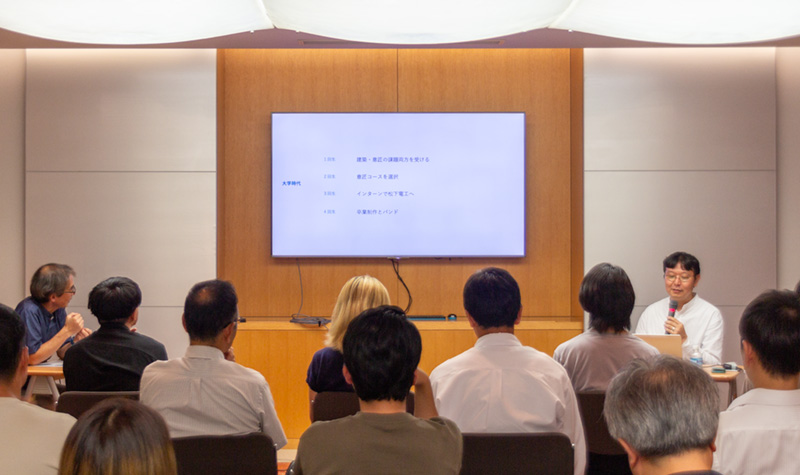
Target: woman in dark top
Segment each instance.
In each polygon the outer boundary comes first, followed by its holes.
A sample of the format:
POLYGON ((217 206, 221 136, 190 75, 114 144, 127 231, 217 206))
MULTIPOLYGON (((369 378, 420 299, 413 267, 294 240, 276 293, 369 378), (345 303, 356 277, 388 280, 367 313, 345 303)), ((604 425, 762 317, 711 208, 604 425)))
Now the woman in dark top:
POLYGON ((380 281, 368 275, 352 277, 345 284, 341 290, 331 316, 331 322, 325 342, 326 347, 316 352, 308 369, 306 381, 309 387, 309 402, 312 403, 317 393, 325 391, 343 391, 352 392, 353 388, 344 379, 342 372, 343 361, 342 352, 342 342, 349 323, 364 310, 390 304, 388 291, 380 281))

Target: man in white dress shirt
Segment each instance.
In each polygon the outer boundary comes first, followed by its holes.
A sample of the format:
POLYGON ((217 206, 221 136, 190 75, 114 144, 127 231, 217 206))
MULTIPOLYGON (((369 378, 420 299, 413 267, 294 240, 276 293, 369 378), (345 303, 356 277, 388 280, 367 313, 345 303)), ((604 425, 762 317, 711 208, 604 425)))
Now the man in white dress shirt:
POLYGON ((667 297, 648 306, 639 319, 636 330, 636 334, 676 334, 681 336, 683 355, 688 360, 694 347, 698 347, 702 355, 703 362, 709 364, 719 364, 721 360, 723 333, 723 320, 720 311, 711 304, 697 296, 695 289, 700 280, 700 265, 697 258, 685 252, 676 252, 664 258, 663 267, 667 297), (676 302, 677 306, 674 316, 670 316, 670 301, 676 302))
POLYGON ((800 469, 800 390, 797 385, 800 380, 800 297, 796 292, 772 290, 762 294, 750 303, 742 315, 739 326, 742 356, 747 373, 755 388, 736 399, 720 416, 719 430, 716 439, 717 451, 714 458, 714 468, 725 474, 796 474, 800 469))
POLYGON ((468 279, 463 292, 464 305, 468 319, 478 339, 474 347, 436 367, 430 375, 436 407, 440 416, 453 420, 463 432, 503 433, 508 432, 561 432, 569 437, 575 447, 575 474, 583 474, 586 466, 586 447, 583 428, 576 397, 572 385, 564 368, 549 356, 531 347, 523 346, 514 334, 514 327, 521 321, 521 296, 518 284, 507 271, 497 268, 486 268, 476 272, 468 279))
POLYGON ((140 398, 142 402, 158 411, 165 420, 173 438, 200 435, 226 435, 262 432, 270 436, 277 449, 283 447, 287 441, 276 412, 268 384, 260 373, 235 363, 232 345, 240 320, 237 307, 238 299, 231 283, 225 281, 211 280, 196 284, 187 296, 182 320, 191 342, 183 358, 154 362, 145 368, 140 384, 140 398))

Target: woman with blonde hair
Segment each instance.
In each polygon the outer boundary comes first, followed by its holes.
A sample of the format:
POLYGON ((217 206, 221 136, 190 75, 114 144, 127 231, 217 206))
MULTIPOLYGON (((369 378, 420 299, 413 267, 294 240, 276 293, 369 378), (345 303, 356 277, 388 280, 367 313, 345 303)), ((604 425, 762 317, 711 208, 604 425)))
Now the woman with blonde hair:
POLYGON ((61 453, 58 475, 177 475, 177 470, 175 456, 167 427, 162 417, 152 409, 136 401, 122 398, 111 398, 100 402, 80 417, 68 435, 61 453))
POLYGON ((331 322, 325 342, 326 347, 316 352, 308 369, 306 381, 309 387, 309 401, 312 403, 317 393, 326 391, 353 392, 353 388, 344 379, 342 372, 343 361, 342 350, 342 342, 349 323, 364 310, 390 304, 389 294, 383 284, 377 279, 368 275, 363 275, 351 278, 345 283, 340 292, 331 316, 331 322))

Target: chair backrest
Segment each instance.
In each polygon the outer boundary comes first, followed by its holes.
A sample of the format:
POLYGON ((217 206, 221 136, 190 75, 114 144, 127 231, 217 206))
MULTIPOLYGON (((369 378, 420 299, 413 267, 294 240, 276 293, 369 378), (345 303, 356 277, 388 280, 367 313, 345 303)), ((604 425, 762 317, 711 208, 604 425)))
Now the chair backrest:
POLYGON ((572 475, 574 471, 574 451, 570 439, 563 433, 464 433, 461 475, 496 473, 516 474, 521 473, 536 473, 560 475, 572 475))
POLYGON ((588 451, 592 453, 608 455, 625 455, 626 453, 620 444, 609 434, 608 427, 603 415, 603 411, 605 396, 605 391, 581 391, 576 394, 583 422, 588 451))
POLYGON ((272 440, 268 435, 261 433, 253 433, 244 435, 208 436, 195 436, 172 439, 178 470, 178 475, 227 475, 231 474, 244 475, 277 475, 277 454, 272 440))
POLYGON ((56 411, 69 414, 76 418, 101 401, 108 398, 119 397, 127 398, 135 400, 139 400, 139 391, 66 391, 60 395, 56 405, 56 411))
MULTIPOLYGON (((359 403, 357 395, 351 392, 321 392, 316 395, 312 404, 312 422, 332 420, 352 415, 359 411, 359 403)), ((414 413, 414 393, 409 392, 406 402, 406 411, 412 414, 414 413)))

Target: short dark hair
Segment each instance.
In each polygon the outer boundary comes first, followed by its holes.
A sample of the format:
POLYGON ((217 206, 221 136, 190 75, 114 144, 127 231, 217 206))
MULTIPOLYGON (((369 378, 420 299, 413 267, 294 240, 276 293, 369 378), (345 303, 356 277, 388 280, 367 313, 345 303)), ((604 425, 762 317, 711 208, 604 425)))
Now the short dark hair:
POLYGON ((53 263, 49 263, 38 268, 32 276, 30 287, 30 291, 32 298, 41 304, 47 302, 52 294, 59 296, 63 295, 66 289, 70 276, 76 276, 75 271, 68 265, 53 263))
POLYGON ((414 381, 414 375, 420 360, 422 346, 420 334, 416 327, 408 321, 402 309, 388 305, 366 310, 360 314, 349 324, 343 340, 343 351, 344 363, 351 376, 355 392, 362 401, 386 400, 404 401, 414 381))
POLYGON ((513 326, 519 314, 521 307, 521 295, 519 285, 509 272, 501 268, 489 267, 477 271, 469 277, 464 287, 463 294, 463 300, 465 309, 478 325, 484 328, 503 327, 513 326))
POLYGON ((666 269, 671 268, 675 268, 679 263, 683 269, 687 271, 693 271, 695 276, 700 275, 700 264, 698 259, 694 256, 688 253, 682 251, 678 251, 671 254, 664 259, 663 264, 663 272, 666 272, 666 269))
POLYGON ((19 365, 22 352, 25 342, 26 328, 20 316, 12 309, 6 305, 0 304, 0 381, 9 382, 13 379, 16 373, 17 366, 19 365))
POLYGON ((719 393, 710 377, 697 365, 669 355, 657 355, 647 359, 635 359, 614 377, 608 386, 604 407, 604 416, 612 437, 624 440, 639 454, 648 459, 680 454, 686 451, 708 447, 715 439, 719 417, 719 393))
POLYGON ((59 474, 74 475, 93 473, 125 473, 176 474, 177 468, 173 447, 165 421, 155 410, 136 401, 123 398, 108 398, 95 405, 80 417, 67 436, 60 457, 59 474))
POLYGON ((214 279, 195 284, 186 297, 184 308, 184 320, 191 340, 210 341, 217 337, 225 327, 238 318, 238 298, 234 287, 230 282, 214 279))
POLYGON ((739 323, 739 329, 740 337, 751 345, 758 357, 759 362, 768 373, 778 376, 793 376, 800 373, 800 300, 797 293, 786 290, 768 290, 757 297, 745 308, 739 323))
POLYGON ((142 303, 142 293, 137 283, 126 277, 111 277, 99 283, 90 291, 88 299, 88 309, 97 317, 99 322, 126 321, 142 303))
POLYGON ((602 263, 595 266, 587 273, 582 282, 579 293, 579 301, 582 307, 590 316, 589 326, 602 334, 610 328, 618 333, 630 328, 630 317, 635 301, 635 292, 628 276, 623 268, 607 263, 602 263))

